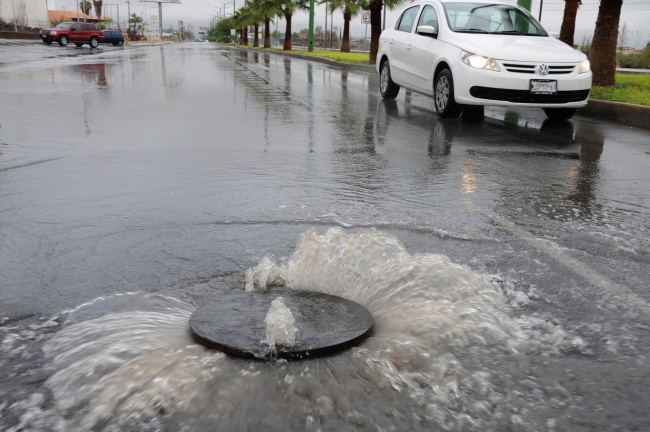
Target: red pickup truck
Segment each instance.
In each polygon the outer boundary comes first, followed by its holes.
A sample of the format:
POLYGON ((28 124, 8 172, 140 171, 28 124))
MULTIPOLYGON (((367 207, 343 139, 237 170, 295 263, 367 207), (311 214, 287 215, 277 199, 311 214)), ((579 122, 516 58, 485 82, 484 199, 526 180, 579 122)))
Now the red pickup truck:
POLYGON ((50 46, 54 40, 61 46, 66 46, 69 42, 73 42, 77 47, 81 47, 85 43, 89 44, 91 48, 97 48, 100 42, 103 42, 104 37, 102 29, 96 23, 76 22, 61 22, 55 28, 43 29, 39 32, 43 42, 50 46))

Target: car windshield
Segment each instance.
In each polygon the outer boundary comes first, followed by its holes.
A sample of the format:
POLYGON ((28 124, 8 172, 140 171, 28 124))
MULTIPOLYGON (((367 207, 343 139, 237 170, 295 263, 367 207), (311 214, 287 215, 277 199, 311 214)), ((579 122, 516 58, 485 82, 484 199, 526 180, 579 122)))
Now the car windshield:
POLYGON ((549 36, 543 28, 525 9, 511 5, 483 3, 451 2, 443 3, 447 20, 452 31, 466 33, 507 34, 516 35, 549 36))
POLYGON ((58 23, 60 24, 56 25, 56 28, 68 29, 74 24, 72 23, 58 23))

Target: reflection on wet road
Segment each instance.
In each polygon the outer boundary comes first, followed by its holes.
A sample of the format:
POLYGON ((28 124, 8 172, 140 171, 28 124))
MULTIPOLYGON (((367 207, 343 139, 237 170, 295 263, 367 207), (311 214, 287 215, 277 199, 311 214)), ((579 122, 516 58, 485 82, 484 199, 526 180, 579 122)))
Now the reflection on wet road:
POLYGON ((241 430, 258 426, 279 430, 385 429, 410 430, 639 430, 648 429, 650 316, 647 276, 650 265, 650 156, 649 133, 578 118, 559 124, 548 122, 540 110, 487 108, 485 119, 441 120, 435 115, 431 99, 402 91, 396 101, 381 101, 376 76, 262 52, 191 43, 111 50, 85 55, 47 55, 54 48, 36 45, 22 58, 0 64, 0 319, 0 430, 47 429, 52 425, 149 428, 205 430, 220 421, 241 430), (286 283, 356 299, 373 311, 378 324, 377 336, 357 351, 312 366, 243 364, 207 354, 192 344, 182 327, 187 314, 205 300, 243 286, 243 273, 267 256, 286 272, 286 283), (150 379, 139 388, 117 391, 101 383, 125 382, 137 372, 150 379), (119 414, 108 421, 98 401, 119 395, 132 398, 110 408, 119 414), (174 298, 141 295, 131 302, 109 299, 125 292, 157 293, 174 298), (271 399, 274 392, 290 392, 291 407, 271 399), (91 384, 80 381, 68 360, 73 357, 91 384), (241 388, 266 388, 250 400, 241 388), (236 401, 215 407, 213 394, 236 401), (191 404, 176 396, 192 387, 191 404), (120 353, 102 351, 122 339, 120 353), (260 404, 281 417, 257 413, 260 404), (164 352, 175 353, 153 369, 164 352), (97 366, 110 353, 110 366, 97 366), (65 310, 93 302, 69 314, 65 310))

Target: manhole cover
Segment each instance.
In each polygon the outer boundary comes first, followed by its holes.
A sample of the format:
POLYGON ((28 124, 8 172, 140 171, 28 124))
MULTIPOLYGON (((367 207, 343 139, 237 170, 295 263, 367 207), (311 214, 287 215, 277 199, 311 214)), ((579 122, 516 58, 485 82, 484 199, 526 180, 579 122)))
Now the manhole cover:
POLYGON ((230 293, 221 298, 198 309, 191 316, 189 322, 192 335, 196 341, 206 346, 237 356, 262 358, 273 357, 299 359, 331 354, 360 342, 373 326, 373 318, 366 308, 350 300, 318 292, 300 291, 284 288, 274 288, 260 292, 238 292, 230 293), (273 300, 282 296, 285 305, 289 308, 295 320, 296 340, 292 346, 278 346, 270 347, 266 342, 266 327, 265 318, 273 300))

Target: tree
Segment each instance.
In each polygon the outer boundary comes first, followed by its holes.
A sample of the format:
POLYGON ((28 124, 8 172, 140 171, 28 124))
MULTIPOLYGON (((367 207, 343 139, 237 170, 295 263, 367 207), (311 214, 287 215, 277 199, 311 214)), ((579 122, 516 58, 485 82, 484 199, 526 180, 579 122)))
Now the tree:
POLYGON ((279 7, 280 11, 284 18, 286 23, 285 32, 285 37, 283 46, 283 50, 288 51, 292 50, 292 18, 294 11, 299 10, 305 10, 309 9, 309 0, 280 0, 279 7))
POLYGON ((263 19, 264 27, 264 48, 271 48, 270 27, 270 23, 273 18, 278 15, 282 14, 282 8, 281 4, 286 0, 253 0, 253 2, 259 9, 259 11, 263 19))
POLYGON ((127 31, 129 38, 133 38, 135 34, 136 34, 140 31, 143 31, 143 27, 142 25, 143 19, 139 16, 137 14, 133 13, 129 19, 129 27, 127 31))
POLYGON ((407 0, 381 0, 360 0, 359 3, 362 9, 370 10, 371 39, 370 44, 370 50, 369 63, 374 64, 376 61, 379 43, 379 38, 382 31, 381 16, 384 4, 391 9, 395 8, 407 2, 407 0))
POLYGON ((231 18, 223 19, 217 22, 215 26, 210 30, 209 35, 209 39, 214 40, 220 42, 230 42, 230 30, 232 25, 232 16, 231 18))
MULTIPOLYGON (((246 18, 245 23, 246 26, 253 25, 254 29, 254 34, 253 47, 259 47, 259 24, 263 19, 263 15, 257 3, 261 0, 246 1, 246 6, 244 12, 246 18)), ((244 44, 247 45, 247 42, 244 44)), ((246 38, 247 41, 247 35, 246 38)))
POLYGON ((593 75, 593 86, 611 86, 615 84, 616 54, 616 50, 618 34, 618 28, 623 0, 601 0, 597 19, 589 58, 593 75))
POLYGON ((93 0, 94 7, 98 22, 100 20, 103 3, 103 0, 93 0))
POLYGON ((89 15, 92 6, 91 2, 87 0, 84 0, 79 3, 79 7, 82 12, 86 15, 89 15))
POLYGON ((569 45, 569 46, 573 46, 574 44, 575 24, 577 15, 578 7, 582 4, 581 0, 565 0, 565 5, 563 19, 561 27, 559 40, 569 45))
POLYGON ((350 23, 352 16, 359 12, 360 6, 356 0, 327 0, 333 10, 340 9, 343 11, 344 25, 340 51, 343 52, 350 52, 350 39, 349 35, 350 31, 350 23))

